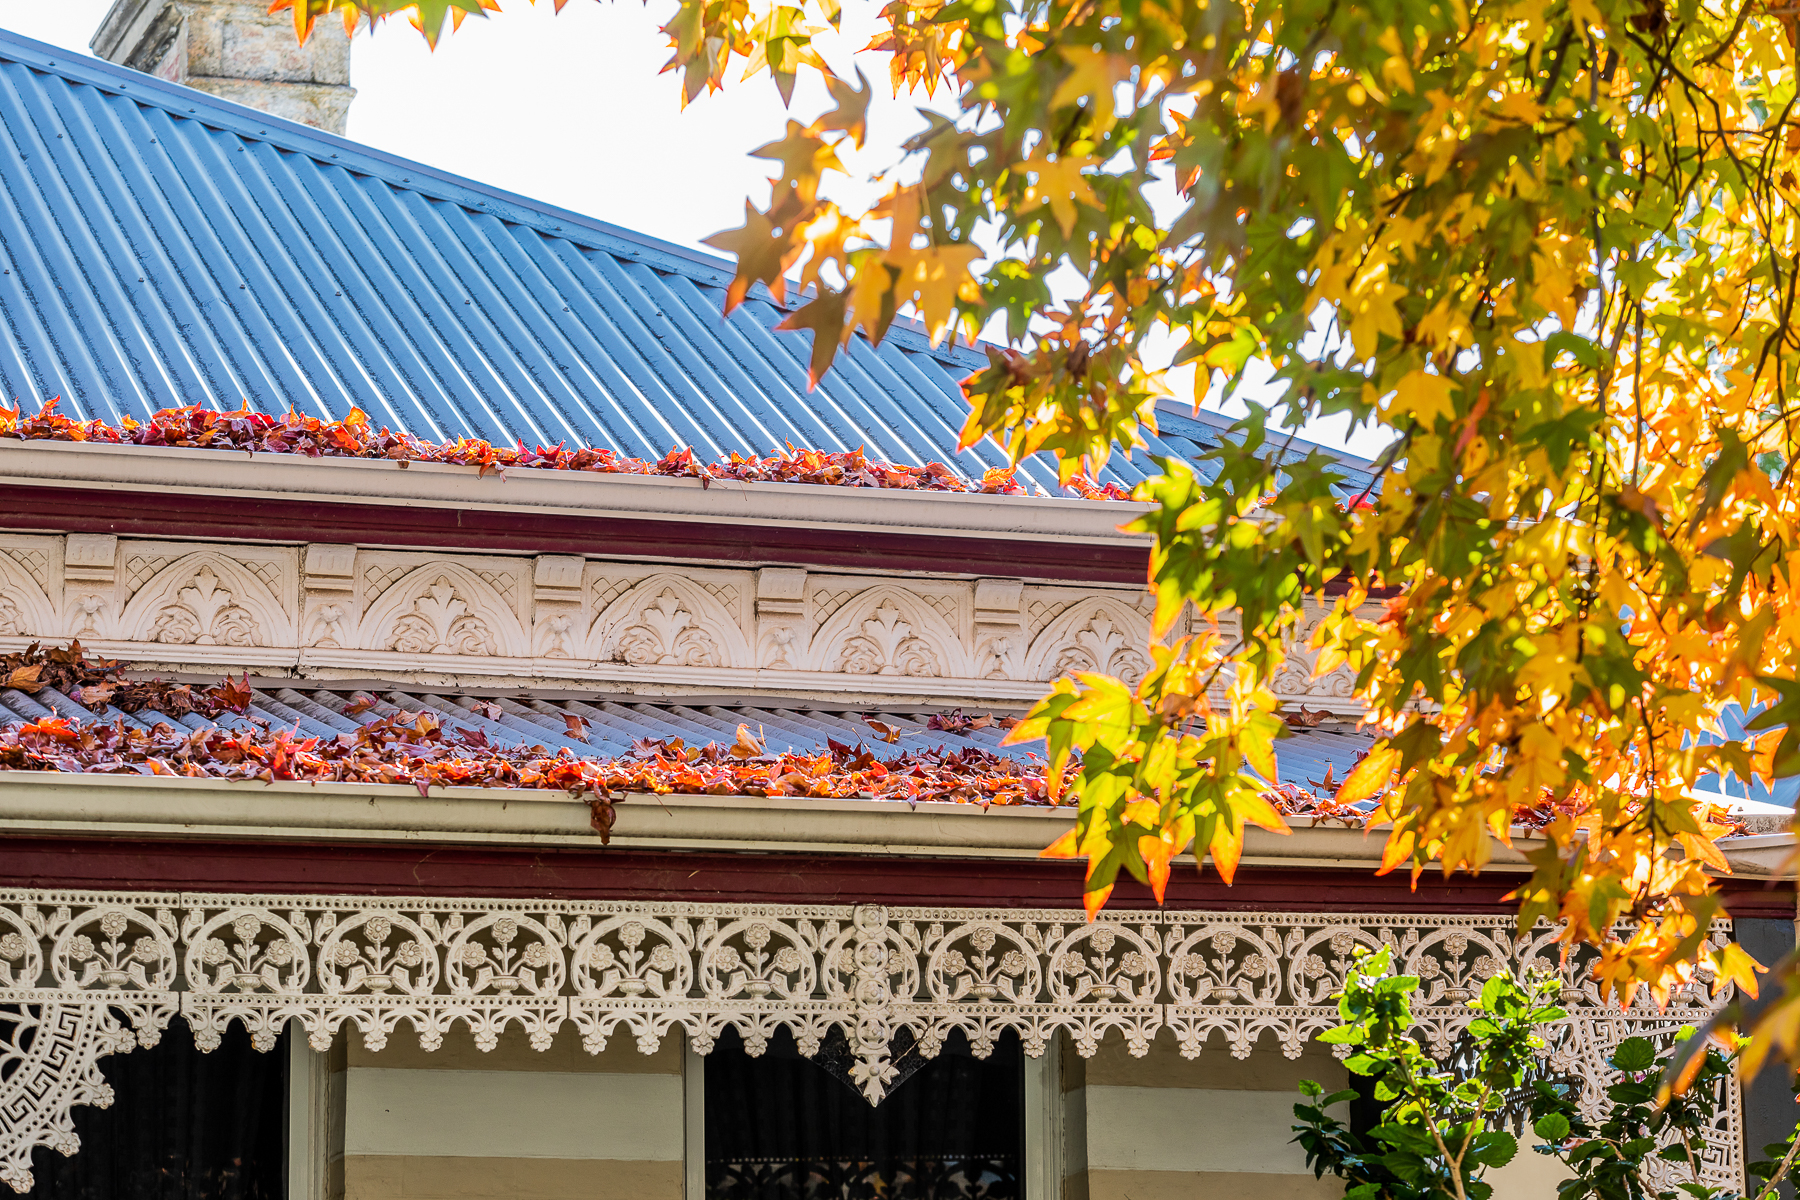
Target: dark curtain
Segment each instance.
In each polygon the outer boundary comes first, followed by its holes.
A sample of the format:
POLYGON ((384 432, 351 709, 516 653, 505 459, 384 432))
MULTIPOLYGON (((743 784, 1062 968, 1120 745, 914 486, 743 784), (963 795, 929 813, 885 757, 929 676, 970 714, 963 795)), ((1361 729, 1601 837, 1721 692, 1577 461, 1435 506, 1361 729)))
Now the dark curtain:
POLYGON ((101 1059, 101 1070, 116 1094, 110 1109, 77 1106, 72 1112, 82 1148, 70 1159, 43 1147, 34 1152, 32 1200, 285 1200, 285 1167, 287 1033, 268 1054, 253 1050, 248 1034, 236 1023, 225 1033, 222 1046, 209 1054, 199 1053, 186 1023, 177 1016, 157 1046, 101 1059))
MULTIPOLYGON (((1023 1153, 1023 1053, 1016 1035, 1008 1031, 987 1059, 975 1059, 962 1033, 953 1033, 937 1057, 923 1061, 877 1106, 871 1106, 841 1070, 801 1057, 790 1033, 782 1029, 762 1056, 750 1058, 734 1030, 728 1031, 705 1060, 706 1200, 1020 1200, 1023 1153)), ((827 1064, 838 1064, 845 1048, 826 1045, 817 1057, 827 1064)), ((913 1057, 908 1047, 896 1047, 896 1058, 913 1057)))

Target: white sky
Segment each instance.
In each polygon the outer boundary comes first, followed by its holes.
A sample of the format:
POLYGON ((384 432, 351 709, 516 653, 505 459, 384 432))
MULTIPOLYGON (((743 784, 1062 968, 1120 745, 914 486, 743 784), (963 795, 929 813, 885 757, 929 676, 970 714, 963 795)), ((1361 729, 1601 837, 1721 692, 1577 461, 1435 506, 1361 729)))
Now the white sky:
MULTIPOLYGON (((574 0, 556 17, 548 0, 535 5, 509 0, 505 14, 469 22, 432 52, 410 27, 396 21, 354 43, 352 75, 359 93, 350 111, 348 136, 389 152, 673 242, 697 246, 708 234, 742 224, 745 198, 766 204, 771 163, 747 157, 747 151, 781 136, 789 115, 807 122, 827 105, 822 88, 803 81, 787 111, 766 74, 680 109, 676 77, 658 73, 669 52, 657 27, 672 5, 574 0)), ((842 202, 867 202, 875 197, 864 177, 896 159, 900 143, 924 126, 915 110, 927 97, 890 98, 883 55, 857 59, 878 69, 866 152, 846 162, 854 177, 838 181, 831 193, 842 202)), ((112 0, 0 0, 0 28, 82 52, 112 0)), ((822 47, 834 66, 845 70, 849 51, 867 44, 878 2, 867 0, 846 7, 845 33, 822 47)), ((1337 420, 1309 429, 1307 435, 1328 445, 1346 446, 1344 422, 1337 420)), ((1350 437, 1348 447, 1367 455, 1373 447, 1366 435, 1350 437)))

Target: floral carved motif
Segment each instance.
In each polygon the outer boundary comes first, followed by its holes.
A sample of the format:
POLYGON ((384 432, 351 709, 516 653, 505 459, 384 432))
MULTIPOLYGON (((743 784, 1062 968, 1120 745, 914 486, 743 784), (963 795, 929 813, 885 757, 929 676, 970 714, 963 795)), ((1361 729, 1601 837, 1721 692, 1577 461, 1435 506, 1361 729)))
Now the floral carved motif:
POLYGON ((359 619, 353 640, 363 648, 417 655, 425 654, 470 657, 525 657, 529 644, 518 618, 496 588, 458 560, 427 561, 388 586, 359 619))
POLYGON ((968 666, 960 638, 940 613, 915 594, 897 587, 873 588, 841 604, 814 637, 812 655, 813 669, 862 676, 958 677, 967 675, 968 666))
MULTIPOLYGON (((128 639, 173 646, 220 647, 240 648, 292 644, 293 622, 269 584, 247 565, 223 554, 205 551, 173 559, 155 571, 125 606, 116 633, 128 639)), ((78 609, 92 619, 108 606, 103 596, 86 596, 78 609)))
POLYGON ((347 601, 335 601, 320 605, 315 614, 315 634, 312 644, 316 646, 338 648, 350 644, 351 606, 347 601))
POLYGON ((1027 655, 1027 674, 1034 679, 1051 680, 1079 671, 1102 672, 1135 683, 1148 669, 1149 620, 1122 602, 1109 599, 1073 605, 1057 617, 1038 635, 1027 655))
POLYGON ((193 577, 189 585, 176 593, 178 603, 167 605, 156 614, 151 641, 174 644, 251 646, 258 644, 258 625, 250 612, 235 603, 232 592, 227 590, 209 567, 202 567, 193 577))
POLYGON ((539 637, 541 652, 545 657, 568 659, 575 655, 575 617, 569 613, 558 612, 545 616, 541 622, 539 637))
POLYGON ((721 665, 721 656, 716 642, 699 623, 672 589, 665 589, 638 613, 636 621, 618 634, 617 649, 623 661, 636 666, 656 665, 667 666, 714 667, 721 665))
POLYGON ((671 572, 646 577, 615 597, 592 623, 589 640, 592 654, 601 661, 619 663, 633 667, 727 668, 748 665, 752 656, 738 617, 727 611, 718 599, 702 585, 671 572))
POLYGON ((487 622, 474 612, 448 579, 440 576, 414 600, 412 611, 403 614, 395 622, 386 648, 410 654, 441 653, 463 655, 492 655, 495 651, 495 641, 487 622))
POLYGON ((913 627, 891 603, 885 603, 868 618, 858 624, 860 632, 847 639, 839 656, 838 669, 845 674, 870 675, 942 676, 944 672, 938 657, 926 641, 914 635, 913 627))
POLYGON ((1095 615, 1084 627, 1075 633, 1073 644, 1063 648, 1055 663, 1057 677, 1078 671, 1099 671, 1136 683, 1149 667, 1142 649, 1127 638, 1126 633, 1104 614, 1095 615))

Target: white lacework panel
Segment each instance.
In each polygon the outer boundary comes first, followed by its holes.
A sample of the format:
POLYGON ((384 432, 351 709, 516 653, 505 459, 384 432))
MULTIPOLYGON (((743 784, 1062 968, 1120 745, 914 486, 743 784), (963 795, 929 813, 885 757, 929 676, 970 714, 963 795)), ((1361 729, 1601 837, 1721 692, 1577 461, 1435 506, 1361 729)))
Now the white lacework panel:
MULTIPOLYGON (((348 1025, 374 1050, 404 1025, 429 1051, 460 1025, 486 1050, 512 1025, 543 1050, 566 1021, 595 1054, 622 1032, 647 1054, 676 1032, 705 1054, 729 1025, 755 1055, 783 1025, 810 1056, 836 1024, 856 1051, 850 1074, 874 1103, 897 1077, 888 1047, 905 1027, 928 1058, 959 1028, 983 1056, 1009 1028, 1036 1057, 1060 1030, 1087 1056, 1113 1031, 1139 1056, 1166 1027, 1188 1058, 1214 1042, 1241 1059, 1259 1044, 1297 1058, 1307 1040, 1338 1021, 1334 1000, 1358 946, 1392 946, 1404 971, 1421 976, 1420 1021, 1432 1050, 1447 1054, 1471 1015, 1465 1004, 1498 971, 1554 973, 1572 1017, 1558 1049, 1598 1095, 1609 1049, 1631 1029, 1662 1037, 1710 1015, 1703 989, 1681 995, 1660 1015, 1645 1002, 1624 1015, 1602 1007, 1579 955, 1564 963, 1548 926, 1516 941, 1508 917, 1323 914, 1110 912, 1089 924, 1078 911, 266 896, 0 892, 0 1003, 17 1015, 0 1032, 0 1179, 27 1188, 33 1146, 75 1150, 69 1106, 111 1099, 94 1063, 104 1055, 151 1043, 179 1009, 204 1050, 217 1046, 228 1022, 241 1022, 262 1050, 293 1020, 321 1050, 348 1025)), ((1742 1175, 1734 1105, 1705 1164, 1722 1179, 1742 1175)))
MULTIPOLYGON (((1603 1081, 1614 1077, 1606 1062, 1621 1041, 1640 1035, 1666 1047, 1681 1027, 1697 1023, 1693 1015, 1590 1012, 1574 1014, 1562 1038, 1553 1043, 1549 1059, 1552 1069, 1579 1076, 1584 1082, 1584 1107, 1591 1117, 1604 1107, 1603 1081)), ((1735 1083, 1729 1083, 1727 1095, 1696 1163, 1701 1182, 1738 1193, 1744 1190, 1742 1094, 1735 1083)), ((1663 1189, 1673 1190, 1694 1180, 1688 1165, 1651 1160, 1646 1174, 1652 1192, 1663 1189)))
POLYGON ((8 893, 0 904, 0 1179, 20 1193, 32 1188, 31 1153, 40 1145, 70 1156, 80 1148, 70 1112, 75 1104, 109 1107, 114 1097, 97 1064, 102 1057, 156 1044, 177 1010, 179 928, 174 913, 180 899, 176 895, 66 893, 8 893))

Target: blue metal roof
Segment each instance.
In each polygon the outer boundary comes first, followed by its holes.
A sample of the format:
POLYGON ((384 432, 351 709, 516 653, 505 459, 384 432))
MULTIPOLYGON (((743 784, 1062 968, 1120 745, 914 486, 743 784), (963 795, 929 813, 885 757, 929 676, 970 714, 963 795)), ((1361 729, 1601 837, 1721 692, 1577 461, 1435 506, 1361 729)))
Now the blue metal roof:
MULTIPOLYGON (((730 318, 721 316, 731 263, 448 174, 115 65, 0 31, 0 397, 34 408, 57 396, 69 416, 117 419, 183 404, 342 416, 357 405, 377 421, 427 437, 592 445, 651 459, 683 445, 706 457, 795 445, 830 450, 865 448, 872 456, 915 464, 939 459, 971 474, 1004 461, 992 444, 957 454, 956 437, 967 411, 956 381, 986 360, 970 347, 932 346, 916 328, 897 327, 878 349, 859 337, 815 392, 805 388, 811 333, 774 333, 785 311, 761 288, 730 318)), ((1186 456, 1218 434, 1209 421, 1166 414, 1152 451, 1186 456)), ((1149 465, 1119 461, 1107 474, 1133 484, 1149 465)), ((1026 471, 1054 491, 1054 468, 1039 461, 1026 471)))

